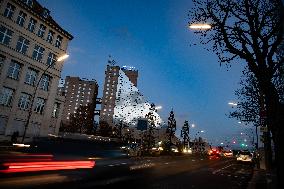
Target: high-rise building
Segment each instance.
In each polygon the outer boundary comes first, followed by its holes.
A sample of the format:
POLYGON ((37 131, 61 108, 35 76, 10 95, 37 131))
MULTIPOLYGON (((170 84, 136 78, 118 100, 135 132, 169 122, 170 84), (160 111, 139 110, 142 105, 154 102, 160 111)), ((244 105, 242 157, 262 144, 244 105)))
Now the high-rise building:
POLYGON ((70 118, 70 115, 76 113, 77 109, 81 106, 85 106, 90 105, 95 109, 96 104, 96 100, 98 93, 98 85, 96 81, 94 80, 81 79, 78 77, 73 77, 67 76, 65 80, 65 83, 62 91, 65 95, 66 99, 64 104, 64 108, 62 118, 63 123, 68 123, 70 118))
MULTIPOLYGON (((137 83, 138 71, 131 67, 126 67, 120 68, 119 66, 111 65, 107 65, 107 68, 105 72, 105 80, 102 101, 100 115, 100 121, 104 121, 113 126, 117 124, 122 121, 127 125, 131 127, 137 127, 138 119, 143 118, 150 112, 151 106, 140 92, 137 87, 137 83), (133 82, 135 82, 135 86, 133 82)), ((157 126, 161 124, 162 121, 159 115, 155 112, 153 112, 156 119, 155 123, 157 126)))
POLYGON ((26 123, 29 123, 26 131, 26 136, 45 136, 50 133, 55 134, 58 132, 60 126, 62 110, 64 100, 63 96, 58 95, 57 90, 63 64, 63 61, 57 62, 57 58, 66 54, 68 42, 73 39, 72 35, 66 31, 52 18, 48 9, 43 7, 35 0, 1 0, 0 3, 0 135, 10 135, 17 130, 21 136, 24 132, 26 123), (30 103, 34 100, 33 104, 30 103))

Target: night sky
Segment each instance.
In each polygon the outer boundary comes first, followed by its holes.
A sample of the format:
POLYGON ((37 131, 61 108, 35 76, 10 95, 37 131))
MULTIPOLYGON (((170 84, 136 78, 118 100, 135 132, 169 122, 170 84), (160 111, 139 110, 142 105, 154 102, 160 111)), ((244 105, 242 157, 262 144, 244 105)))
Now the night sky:
POLYGON ((148 101, 164 107, 159 112, 164 121, 166 121, 170 111, 173 108, 177 122, 178 129, 175 134, 179 136, 184 120, 188 120, 191 125, 195 123, 196 127, 191 129, 191 138, 197 131, 206 130, 200 136, 207 138, 209 142, 216 144, 224 141, 224 139, 230 140, 244 130, 237 120, 231 119, 226 116, 231 108, 227 103, 235 98, 234 91, 238 86, 242 68, 242 64, 236 62, 227 72, 227 67, 219 65, 217 57, 213 52, 209 52, 202 46, 194 33, 187 26, 187 14, 192 5, 190 0, 107 0, 40 0, 39 2, 51 11, 51 16, 65 29, 75 37, 69 45, 68 52, 70 56, 63 67, 62 78, 68 75, 91 79, 96 79, 99 85, 99 98, 102 94, 104 77, 104 73, 109 55, 116 61, 119 66, 127 65, 136 67, 139 71, 138 88, 148 101))

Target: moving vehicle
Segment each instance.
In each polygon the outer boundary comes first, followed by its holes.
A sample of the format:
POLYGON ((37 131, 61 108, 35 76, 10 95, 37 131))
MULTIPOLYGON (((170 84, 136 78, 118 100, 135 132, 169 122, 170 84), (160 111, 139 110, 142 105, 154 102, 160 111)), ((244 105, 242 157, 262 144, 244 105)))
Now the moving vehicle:
POLYGON ((225 150, 227 151, 223 151, 223 156, 226 157, 233 157, 233 152, 230 150, 225 150))
POLYGON ((220 151, 216 149, 211 149, 210 151, 209 149, 208 155, 213 156, 213 155, 218 156, 220 156, 220 151))
POLYGON ((240 162, 244 162, 253 163, 253 154, 251 152, 247 151, 240 151, 237 155, 237 161, 240 162))

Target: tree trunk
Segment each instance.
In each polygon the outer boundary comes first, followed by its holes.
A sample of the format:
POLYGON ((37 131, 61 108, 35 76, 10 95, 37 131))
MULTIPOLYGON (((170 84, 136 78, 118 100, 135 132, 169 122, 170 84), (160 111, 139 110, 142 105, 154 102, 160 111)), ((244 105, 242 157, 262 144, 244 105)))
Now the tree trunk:
MULTIPOLYGON (((284 105, 280 103, 279 97, 276 89, 273 84, 269 81, 266 80, 266 82, 260 83, 261 87, 264 92, 265 96, 265 100, 267 115, 267 122, 269 129, 267 130, 271 130, 274 143, 275 156, 277 176, 279 181, 283 179, 284 173, 284 147, 283 143, 281 139, 284 135, 284 128, 283 130, 284 124, 284 105)), ((279 186, 279 187, 283 185, 283 182, 278 182, 279 186)))

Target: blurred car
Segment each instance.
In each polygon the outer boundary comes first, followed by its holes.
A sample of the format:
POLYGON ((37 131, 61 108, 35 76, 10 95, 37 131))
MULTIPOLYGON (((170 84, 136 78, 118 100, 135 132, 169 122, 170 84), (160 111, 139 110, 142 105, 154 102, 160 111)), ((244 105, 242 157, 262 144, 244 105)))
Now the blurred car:
POLYGON ((192 154, 192 149, 190 148, 184 148, 183 151, 184 154, 192 154))
POLYGON ((240 151, 237 155, 237 161, 240 162, 246 162, 253 163, 253 154, 251 152, 247 151, 240 151))
POLYGON ((209 149, 208 155, 211 156, 215 155, 216 156, 220 156, 220 151, 216 149, 211 149, 210 151, 209 149))
POLYGON ((225 150, 227 151, 223 151, 223 156, 228 157, 233 157, 233 152, 230 150, 225 150))

